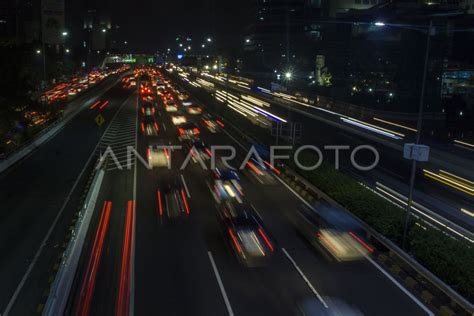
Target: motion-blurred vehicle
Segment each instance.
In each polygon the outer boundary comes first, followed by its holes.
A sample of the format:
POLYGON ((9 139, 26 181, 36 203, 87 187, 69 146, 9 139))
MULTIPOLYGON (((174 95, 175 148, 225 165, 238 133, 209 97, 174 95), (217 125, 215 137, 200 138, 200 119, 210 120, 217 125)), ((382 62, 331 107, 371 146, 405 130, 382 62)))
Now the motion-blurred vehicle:
POLYGON ((160 217, 164 215, 171 219, 176 219, 190 215, 190 211, 188 203, 185 190, 180 180, 176 178, 176 180, 168 182, 161 186, 158 192, 158 200, 160 217))
POLYGON ((155 108, 152 102, 146 101, 142 103, 142 114, 145 116, 150 116, 154 115, 155 111, 155 108))
POLYGON ((166 112, 176 112, 178 111, 178 107, 176 103, 172 100, 167 100, 165 103, 165 108, 166 112))
POLYGON ((310 242, 312 246, 326 257, 339 262, 351 261, 363 259, 368 253, 373 252, 372 247, 367 244, 360 236, 361 229, 359 224, 351 217, 343 211, 334 207, 320 203, 314 207, 314 210, 305 205, 301 205, 297 211, 289 213, 290 220, 298 231, 310 242))
POLYGON ((272 169, 270 164, 262 159, 262 160, 257 159, 253 158, 248 161, 245 170, 247 175, 253 180, 261 184, 271 185, 278 183, 273 174, 275 168, 272 169))
POLYGON ((228 240, 239 261, 246 266, 251 267, 266 265, 272 257, 274 250, 273 242, 263 226, 260 219, 252 205, 246 203, 242 204, 233 202, 225 202, 218 206, 219 219, 221 224, 224 235, 228 240))
POLYGON ((228 168, 215 168, 211 173, 211 183, 207 185, 209 185, 210 191, 217 203, 220 203, 224 201, 231 201, 235 200, 239 203, 243 203, 243 192, 242 187, 240 183, 240 178, 236 171, 228 168))
POLYGON ((189 98, 189 94, 188 96, 185 92, 180 91, 178 94, 178 96, 179 100, 183 101, 189 98))
POLYGON ((189 106, 185 108, 187 109, 186 110, 188 114, 194 115, 198 115, 202 113, 202 108, 198 106, 189 106))
POLYGON ((147 155, 148 163, 152 168, 155 167, 170 167, 170 156, 167 148, 159 145, 155 146, 151 145, 148 149, 147 151, 147 155))
POLYGON ((186 146, 188 150, 188 152, 191 152, 192 157, 192 161, 196 163, 199 160, 203 161, 207 161, 211 159, 212 155, 211 151, 209 147, 206 143, 201 140, 197 139, 187 143, 186 146))
POLYGON ((200 135, 200 131, 196 124, 193 122, 188 122, 179 126, 178 131, 178 137, 180 140, 193 139, 199 136, 200 135))
POLYGON ((350 305, 341 300, 333 298, 327 297, 321 297, 328 306, 328 309, 324 305, 319 299, 315 298, 309 298, 303 300, 297 304, 297 316, 363 316, 364 314, 359 310, 353 306, 350 305))
POLYGON ((221 129, 219 128, 224 128, 224 124, 218 119, 209 114, 204 114, 202 118, 203 123, 205 128, 211 132, 211 133, 215 133, 219 131, 221 129))
POLYGON ((187 120, 185 116, 181 111, 176 111, 171 117, 172 123, 176 126, 182 125, 183 124, 187 122, 187 120))
POLYGON ((159 128, 157 123, 154 119, 153 117, 145 117, 141 124, 141 130, 144 136, 157 136, 159 131, 159 128))
POLYGON ((148 81, 144 82, 142 81, 140 84, 140 94, 143 95, 148 95, 152 94, 152 86, 148 81))
POLYGON ((191 98, 187 97, 189 98, 184 98, 186 99, 182 100, 182 105, 185 107, 192 106, 194 104, 191 98))

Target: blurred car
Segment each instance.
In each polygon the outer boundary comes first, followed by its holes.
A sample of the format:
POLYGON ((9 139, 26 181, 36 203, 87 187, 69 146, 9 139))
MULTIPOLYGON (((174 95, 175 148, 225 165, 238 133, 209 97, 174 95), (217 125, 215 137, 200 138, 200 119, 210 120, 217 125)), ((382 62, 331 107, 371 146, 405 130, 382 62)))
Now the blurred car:
POLYGON ((147 118, 143 120, 141 124, 141 129, 142 133, 146 136, 157 136, 159 131, 159 128, 157 122, 151 117, 145 117, 147 118))
POLYGON ((160 216, 166 215, 170 219, 175 219, 189 215, 190 211, 186 196, 185 190, 180 180, 178 179, 173 181, 170 181, 161 186, 158 192, 158 198, 159 210, 160 216))
POLYGON ((319 299, 311 297, 313 298, 304 299, 296 305, 298 310, 296 315, 301 316, 362 316, 364 315, 361 311, 354 307, 348 304, 341 300, 333 298, 327 297, 322 297, 322 298, 328 307, 327 309, 319 299))
POLYGON ((177 112, 178 110, 177 104, 173 101, 171 100, 167 100, 165 103, 165 108, 166 112, 177 112))
POLYGON ((225 168, 217 168, 211 172, 211 183, 207 185, 209 185, 210 191, 217 203, 220 203, 224 201, 230 201, 234 200, 239 203, 243 203, 243 193, 242 188, 240 182, 240 178, 236 171, 231 169, 225 168))
POLYGON ((155 108, 152 102, 146 101, 142 103, 142 114, 145 116, 150 116, 154 115, 155 111, 155 108))
POLYGON ((181 92, 179 93, 178 94, 178 98, 182 101, 183 101, 189 98, 189 97, 186 93, 182 92, 181 92))
POLYGON ((262 224, 253 206, 247 203, 243 204, 230 202, 226 202, 219 205, 218 209, 219 219, 223 229, 224 234, 227 238, 239 261, 246 266, 251 267, 267 265, 274 252, 274 246, 272 241, 262 224))
POLYGON ((209 114, 204 114, 204 116, 202 118, 203 123, 205 128, 207 128, 211 133, 215 133, 219 131, 220 128, 224 128, 224 124, 222 122, 211 115, 209 114))
POLYGON ((178 111, 174 113, 171 118, 172 122, 175 126, 178 126, 183 124, 187 122, 187 120, 185 116, 181 111, 178 111))
POLYGON ((198 137, 200 135, 200 131, 196 124, 192 122, 188 122, 179 126, 178 131, 179 135, 178 136, 180 140, 191 139, 198 137))
POLYGON ((140 94, 143 95, 148 95, 152 94, 152 88, 151 84, 142 82, 140 86, 140 94))
POLYGON ((169 150, 164 147, 160 146, 150 146, 147 151, 147 155, 148 163, 152 168, 155 167, 170 167, 170 156, 168 151, 169 150))
POLYGON ((188 97, 189 98, 184 98, 186 99, 182 100, 182 105, 185 107, 192 106, 194 104, 192 100, 188 97))
POLYGON ((186 112, 187 110, 188 114, 194 115, 198 115, 202 113, 202 108, 198 106, 190 106, 186 107, 186 112))
POLYGON ((253 158, 248 161, 245 171, 248 176, 252 179, 261 184, 270 185, 278 183, 273 174, 273 170, 270 165, 266 161, 253 158))
POLYGON ((342 210, 324 204, 320 204, 315 206, 314 210, 302 204, 297 211, 289 213, 290 220, 293 224, 297 231, 309 241, 314 248, 328 258, 340 262, 359 260, 364 258, 367 254, 373 252, 373 248, 364 241, 359 235, 362 235, 360 225, 351 217, 342 210))
POLYGON ((198 162, 198 159, 202 161, 206 161, 211 159, 212 155, 212 154, 209 148, 206 143, 201 140, 193 140, 195 141, 188 142, 187 145, 188 152, 190 151, 192 155, 192 159, 194 163, 198 162))

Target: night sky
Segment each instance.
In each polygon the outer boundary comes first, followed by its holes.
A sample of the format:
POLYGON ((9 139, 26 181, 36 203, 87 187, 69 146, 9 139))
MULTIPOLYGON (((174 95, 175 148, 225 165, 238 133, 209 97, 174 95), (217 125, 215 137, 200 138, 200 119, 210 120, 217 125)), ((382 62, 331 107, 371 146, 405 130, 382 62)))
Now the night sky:
POLYGON ((127 40, 131 49, 138 52, 153 52, 157 50, 165 50, 173 42, 177 35, 192 36, 195 45, 200 45, 205 37, 211 36, 221 43, 229 43, 229 37, 238 37, 237 42, 241 40, 245 27, 248 23, 250 7, 252 0, 239 0, 235 1, 223 0, 176 0, 172 1, 154 0, 104 0, 100 1, 86 1, 74 4, 66 1, 66 19, 70 18, 70 21, 81 21, 76 12, 90 8, 94 8, 111 16, 113 24, 120 25, 120 40, 127 40))

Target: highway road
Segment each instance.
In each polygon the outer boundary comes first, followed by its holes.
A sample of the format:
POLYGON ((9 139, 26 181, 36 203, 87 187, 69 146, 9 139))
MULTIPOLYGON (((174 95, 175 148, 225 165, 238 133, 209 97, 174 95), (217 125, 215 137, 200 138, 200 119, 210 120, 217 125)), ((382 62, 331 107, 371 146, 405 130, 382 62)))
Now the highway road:
POLYGON ((130 92, 122 89, 116 75, 107 79, 90 92, 86 92, 70 103, 67 107, 77 107, 85 104, 91 106, 100 101, 93 109, 86 109, 73 118, 57 135, 20 162, 0 175, 0 246, 2 257, 0 261, 0 315, 29 315, 37 313, 37 305, 48 294, 46 290, 52 280, 54 264, 63 250, 63 246, 90 172, 88 162, 96 159, 98 152, 95 151, 99 138, 119 107, 129 98, 130 92), (101 131, 95 124, 94 119, 100 112, 106 121, 101 131), (100 109, 106 101, 110 102, 100 109))
MULTIPOLYGON (((295 231, 287 216, 304 202, 288 187, 279 183, 266 186, 242 174, 242 185, 246 198, 255 208, 274 242, 274 253, 269 264, 261 267, 249 268, 239 263, 222 234, 217 218, 216 204, 206 184, 210 173, 197 164, 193 164, 181 171, 180 167, 186 156, 186 152, 172 151, 171 169, 163 168, 148 169, 136 159, 128 169, 120 170, 109 160, 105 179, 95 211, 95 219, 90 232, 70 305, 71 309, 81 315, 132 315, 151 315, 295 315, 297 302, 308 298, 325 300, 329 297, 341 299, 359 309, 366 315, 425 315, 430 313, 417 299, 403 291, 395 281, 387 276, 375 262, 367 260, 348 263, 335 263, 320 255, 295 231), (171 180, 179 180, 183 185, 182 193, 189 209, 189 215, 171 221, 160 207, 161 186, 171 180), (91 281, 93 286, 84 287, 85 281, 91 281)), ((159 126, 158 136, 144 136, 139 128, 142 117, 139 108, 141 102, 136 94, 127 99, 105 134, 102 147, 110 146, 120 152, 126 146, 133 146, 145 158, 148 146, 155 143, 181 145, 176 128, 161 102, 157 100, 155 118, 159 126)), ((205 129, 198 116, 193 116, 201 131, 200 137, 209 145, 234 145, 238 151, 238 158, 245 156, 245 148, 231 131, 225 128, 214 134, 205 129)), ((119 162, 124 162, 123 150, 118 156, 119 162)))
MULTIPOLYGON (((199 76, 195 77, 191 75, 189 78, 193 84, 197 82, 192 78, 200 78, 213 83, 220 89, 228 91, 237 97, 241 95, 250 95, 264 102, 268 102, 270 112, 291 122, 301 123, 301 137, 297 140, 297 144, 310 144, 315 145, 322 149, 326 145, 350 145, 352 149, 359 145, 370 145, 377 149, 380 155, 380 160, 376 168, 370 171, 360 172, 351 165, 349 150, 341 151, 341 168, 344 172, 376 189, 378 183, 390 188, 406 197, 408 193, 408 186, 410 179, 411 166, 410 162, 403 158, 400 150, 403 143, 367 130, 343 123, 339 115, 291 103, 263 92, 258 92, 220 80, 216 80, 207 76, 199 76)), ((460 148, 453 152, 434 149, 432 155, 438 162, 419 163, 414 194, 414 200, 427 208, 471 232, 474 230, 474 217, 470 214, 461 210, 474 210, 474 188, 472 184, 474 165, 473 161, 470 157, 470 152, 466 152, 464 156, 460 155, 460 148), (436 172, 444 170, 466 178, 461 190, 448 185, 434 180, 423 175, 422 169, 436 172)), ((210 93, 201 87, 198 88, 186 85, 203 99, 215 105, 216 101, 211 101, 210 93)), ((366 152, 358 155, 362 165, 365 160, 367 165, 374 161, 371 153, 366 152)), ((405 133, 408 139, 413 136, 402 129, 391 126, 383 126, 392 130, 405 133)), ((324 158, 329 160, 334 159, 334 151, 323 151, 324 158)), ((220 112, 219 107, 212 107, 220 112)))

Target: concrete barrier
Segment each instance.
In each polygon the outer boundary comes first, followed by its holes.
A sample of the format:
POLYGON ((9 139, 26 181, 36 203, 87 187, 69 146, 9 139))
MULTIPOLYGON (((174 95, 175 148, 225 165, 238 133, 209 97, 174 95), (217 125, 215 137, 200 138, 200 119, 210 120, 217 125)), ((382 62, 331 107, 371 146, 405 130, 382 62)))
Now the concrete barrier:
POLYGON ((44 308, 42 315, 51 316, 63 315, 68 301, 82 252, 86 237, 98 198, 103 179, 105 174, 104 170, 100 170, 95 176, 93 180, 78 220, 72 233, 72 236, 67 247, 55 278, 52 285, 51 290, 44 308))

